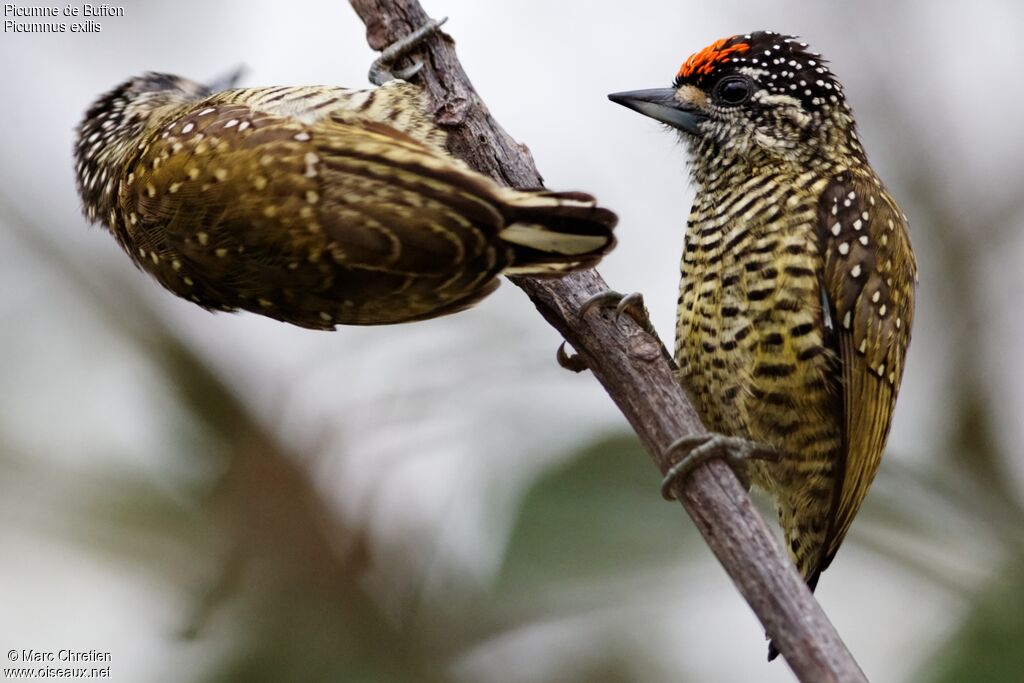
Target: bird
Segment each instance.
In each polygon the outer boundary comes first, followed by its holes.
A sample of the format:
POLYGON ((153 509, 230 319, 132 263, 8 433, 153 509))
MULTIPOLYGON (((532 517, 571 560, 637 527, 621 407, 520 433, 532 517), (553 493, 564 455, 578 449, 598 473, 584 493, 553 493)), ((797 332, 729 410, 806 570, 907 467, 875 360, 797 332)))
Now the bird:
POLYGON ((773 499, 790 557, 812 591, 838 551, 878 469, 891 424, 909 346, 918 276, 905 215, 870 165, 843 88, 826 61, 795 36, 761 30, 718 40, 684 60, 670 87, 612 93, 609 99, 674 129, 689 153, 690 179, 696 190, 684 238, 674 355, 680 379, 711 435, 679 440, 688 453, 669 472, 662 491, 671 492, 676 480, 708 457, 723 457, 773 499))
MULTIPOLYGON (((356 89, 329 86, 238 88, 206 86, 176 75, 151 72, 127 80, 94 101, 78 128, 75 148, 77 185, 86 218, 108 230, 137 266, 174 294, 214 311, 244 310, 310 329, 334 329, 338 325, 381 325, 428 319, 464 310, 495 290, 500 274, 553 277, 595 265, 615 244, 616 215, 583 192, 523 191, 504 187, 448 154, 445 130, 434 123, 425 89, 409 81, 420 64, 394 76, 377 62, 371 72, 376 88, 356 89)), ((384 52, 390 61, 406 54, 440 25, 433 21, 384 52)))

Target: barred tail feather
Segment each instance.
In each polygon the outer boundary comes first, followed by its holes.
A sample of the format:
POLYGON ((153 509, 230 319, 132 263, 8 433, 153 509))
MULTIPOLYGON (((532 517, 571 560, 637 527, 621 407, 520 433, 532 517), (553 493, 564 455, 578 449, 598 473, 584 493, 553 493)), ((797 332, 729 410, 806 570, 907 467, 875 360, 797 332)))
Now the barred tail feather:
POLYGON ((505 269, 504 273, 539 276, 558 276, 570 271, 592 267, 615 245, 613 229, 617 222, 616 214, 597 206, 594 197, 580 192, 551 192, 547 191, 525 192, 510 190, 508 196, 503 197, 510 212, 509 224, 499 236, 513 247, 513 263, 505 269))

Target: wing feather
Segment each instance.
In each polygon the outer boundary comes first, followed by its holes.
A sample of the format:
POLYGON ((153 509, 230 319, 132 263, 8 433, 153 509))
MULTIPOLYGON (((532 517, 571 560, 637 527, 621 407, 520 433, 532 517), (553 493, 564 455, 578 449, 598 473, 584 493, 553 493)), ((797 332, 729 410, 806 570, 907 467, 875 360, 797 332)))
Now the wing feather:
MULTIPOLYGON (((133 256, 173 291, 184 292, 199 304, 215 308, 251 307, 256 300, 272 316, 278 309, 277 299, 287 302, 300 292, 311 301, 320 294, 328 303, 341 293, 352 302, 378 301, 397 291, 405 291, 410 301, 431 300, 423 309, 457 309, 468 295, 487 293, 479 284, 494 276, 511 261, 511 247, 502 247, 498 235, 507 225, 494 184, 420 139, 376 121, 325 115, 309 122, 232 101, 206 100, 172 120, 164 121, 150 144, 141 150, 120 196, 130 233, 124 242, 135 245, 133 256)), ((328 326, 313 310, 311 319, 289 320, 309 326, 328 326)))
POLYGON ((406 274, 442 274, 483 253, 505 223, 481 177, 451 159, 439 156, 429 145, 379 123, 321 119, 310 126, 235 104, 224 104, 205 116, 197 116, 202 106, 168 125, 169 135, 143 152, 135 172, 140 179, 129 201, 130 210, 149 219, 150 231, 140 227, 142 242, 158 248, 160 241, 196 260, 213 262, 217 248, 250 248, 287 260, 327 252, 341 265, 406 274), (196 225, 217 226, 217 232, 202 239, 193 232, 196 225))
POLYGON ((823 289, 834 326, 833 345, 840 361, 837 372, 842 399, 842 449, 827 537, 815 576, 828 566, 843 541, 877 471, 889 430, 910 338, 916 281, 916 265, 910 245, 905 217, 877 179, 845 173, 838 174, 821 195, 818 213, 818 235, 824 260, 823 289))

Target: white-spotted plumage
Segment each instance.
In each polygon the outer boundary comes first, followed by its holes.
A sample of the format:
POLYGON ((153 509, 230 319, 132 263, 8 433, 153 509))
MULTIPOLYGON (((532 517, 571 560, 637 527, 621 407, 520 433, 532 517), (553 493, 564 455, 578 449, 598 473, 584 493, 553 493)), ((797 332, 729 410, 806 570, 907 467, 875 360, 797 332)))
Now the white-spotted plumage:
POLYGON ((685 60, 669 97, 661 89, 617 94, 613 99, 677 128, 692 156, 690 173, 698 192, 690 215, 683 258, 675 355, 681 378, 709 430, 769 445, 781 455, 777 462, 750 462, 751 479, 773 496, 793 559, 812 587, 836 553, 876 471, 888 432, 911 330, 916 270, 904 216, 869 164, 841 86, 821 57, 795 38, 771 32, 756 32, 719 40, 685 60), (652 101, 668 110, 651 110, 652 101))
POLYGON ((95 101, 81 124, 76 149, 79 190, 88 219, 102 221, 137 264, 170 290, 210 309, 253 311, 302 326, 325 329, 340 324, 384 324, 434 317, 466 308, 495 289, 500 272, 553 276, 594 264, 613 244, 614 215, 583 193, 521 192, 499 186, 447 154, 445 132, 430 119, 422 89, 398 80, 368 91, 329 87, 271 87, 210 92, 203 86, 175 76, 153 73, 128 81, 95 101))

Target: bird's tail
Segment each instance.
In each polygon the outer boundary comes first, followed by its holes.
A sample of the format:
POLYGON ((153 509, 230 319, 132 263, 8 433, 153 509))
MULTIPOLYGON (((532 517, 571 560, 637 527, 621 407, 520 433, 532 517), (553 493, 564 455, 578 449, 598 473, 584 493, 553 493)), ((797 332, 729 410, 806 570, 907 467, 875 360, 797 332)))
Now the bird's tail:
MULTIPOLYGON (((827 535, 823 530, 817 537, 805 530, 800 534, 798 526, 794 520, 792 511, 784 508, 779 510, 780 522, 786 531, 786 545, 790 550, 790 556, 811 592, 815 592, 821 573, 828 567, 835 555, 834 549, 830 554, 827 550, 828 546, 827 535)), ((768 661, 772 661, 778 657, 780 653, 773 640, 769 639, 768 661)))
POLYGON ((503 198, 510 214, 507 219, 508 225, 500 234, 501 239, 513 246, 513 263, 503 271, 507 274, 541 276, 558 276, 570 271, 593 267, 616 244, 613 231, 618 219, 614 213, 597 205, 593 196, 579 192, 521 191, 509 190, 503 198))

